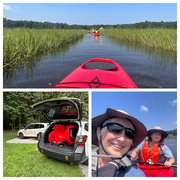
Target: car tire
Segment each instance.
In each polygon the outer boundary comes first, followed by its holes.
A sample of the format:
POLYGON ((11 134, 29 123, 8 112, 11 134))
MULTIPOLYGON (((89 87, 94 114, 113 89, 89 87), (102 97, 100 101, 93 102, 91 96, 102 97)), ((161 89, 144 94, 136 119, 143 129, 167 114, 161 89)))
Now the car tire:
POLYGON ((24 134, 23 133, 19 133, 19 137, 20 139, 24 139, 24 134))

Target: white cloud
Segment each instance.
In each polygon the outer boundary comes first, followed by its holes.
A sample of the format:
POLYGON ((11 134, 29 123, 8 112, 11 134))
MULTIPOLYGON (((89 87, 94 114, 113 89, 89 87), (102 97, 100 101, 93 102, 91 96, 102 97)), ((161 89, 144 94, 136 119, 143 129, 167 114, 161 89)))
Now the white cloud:
POLYGON ((146 106, 142 105, 140 107, 140 111, 146 112, 150 111, 149 110, 146 106))
POLYGON ((176 126, 177 122, 178 121, 173 121, 173 125, 174 123, 176 126))
POLYGON ((177 98, 176 100, 170 101, 169 102, 172 106, 176 106, 177 104, 177 98))
POLYGON ((5 5, 3 5, 3 9, 7 10, 11 10, 11 6, 5 5))
POLYGON ((15 6, 15 11, 18 12, 19 7, 17 6, 15 6))

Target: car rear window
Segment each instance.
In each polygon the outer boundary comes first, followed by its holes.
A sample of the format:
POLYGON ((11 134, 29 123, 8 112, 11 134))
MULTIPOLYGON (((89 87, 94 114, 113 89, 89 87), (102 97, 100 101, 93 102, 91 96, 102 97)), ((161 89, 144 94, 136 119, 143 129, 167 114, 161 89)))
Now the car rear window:
POLYGON ((87 122, 84 127, 87 132, 89 129, 89 124, 87 122))
POLYGON ((64 104, 63 104, 53 107, 49 108, 51 109, 46 109, 45 112, 47 116, 51 119, 77 119, 78 117, 78 115, 76 107, 75 108, 74 104, 68 103, 64 104))

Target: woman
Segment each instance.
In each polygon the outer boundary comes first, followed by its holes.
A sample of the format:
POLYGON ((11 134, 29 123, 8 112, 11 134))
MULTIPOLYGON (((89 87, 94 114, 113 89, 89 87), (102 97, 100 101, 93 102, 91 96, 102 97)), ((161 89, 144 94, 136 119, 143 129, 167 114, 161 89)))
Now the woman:
POLYGON ((175 160, 170 150, 167 146, 163 144, 164 140, 168 135, 165 131, 164 131, 159 127, 157 126, 150 130, 149 129, 147 136, 148 136, 148 140, 141 143, 138 147, 138 148, 133 151, 131 155, 133 159, 134 158, 138 155, 138 160, 143 161, 150 161, 154 163, 163 163, 165 167, 169 168, 170 167, 171 167, 174 162, 175 164, 175 160))
POLYGON ((138 168, 133 166, 130 159, 127 155, 128 152, 136 147, 141 143, 146 136, 147 132, 146 127, 139 121, 135 118, 122 111, 116 110, 109 108, 108 107, 105 113, 95 117, 92 120, 92 141, 93 145, 99 146, 97 147, 99 148, 93 151, 92 168, 92 176, 97 177, 95 176, 102 177, 114 177, 112 176, 121 177, 145 177, 144 173, 138 168))

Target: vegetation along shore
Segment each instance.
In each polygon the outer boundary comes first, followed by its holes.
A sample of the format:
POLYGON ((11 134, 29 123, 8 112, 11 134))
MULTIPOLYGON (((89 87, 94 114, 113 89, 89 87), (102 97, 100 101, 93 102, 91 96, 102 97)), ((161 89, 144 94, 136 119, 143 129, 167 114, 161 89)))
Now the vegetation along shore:
POLYGON ((88 32, 85 30, 77 30, 55 29, 40 29, 18 28, 14 28, 12 29, 8 28, 4 28, 3 31, 3 67, 7 69, 9 69, 13 67, 14 63, 19 62, 27 61, 36 57, 41 54, 43 54, 48 51, 62 47, 69 44, 73 42, 75 42, 86 34, 88 32))
POLYGON ((102 31, 102 34, 106 35, 107 37, 112 38, 118 40, 124 40, 140 44, 153 48, 159 48, 163 50, 174 51, 176 52, 177 50, 177 30, 175 29, 160 28, 160 29, 153 28, 141 29, 117 29, 111 28, 113 29, 109 29, 102 31))

